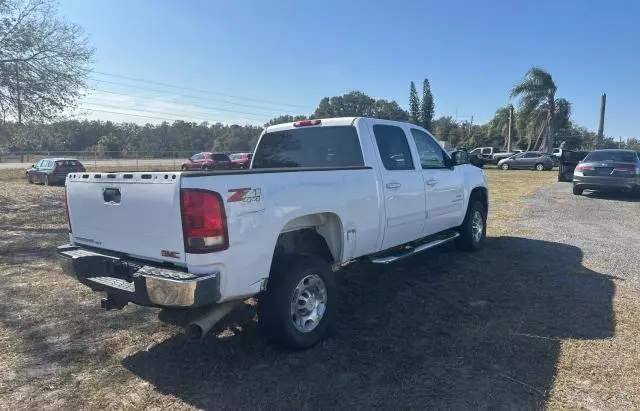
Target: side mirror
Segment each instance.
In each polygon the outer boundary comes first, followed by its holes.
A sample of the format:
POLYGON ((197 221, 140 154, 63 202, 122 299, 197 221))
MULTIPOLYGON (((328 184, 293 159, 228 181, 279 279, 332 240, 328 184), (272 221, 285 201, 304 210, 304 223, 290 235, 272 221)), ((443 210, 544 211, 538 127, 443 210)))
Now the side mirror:
POLYGON ((467 153, 461 150, 457 150, 451 153, 451 155, 454 167, 456 165, 468 164, 469 160, 467 153))

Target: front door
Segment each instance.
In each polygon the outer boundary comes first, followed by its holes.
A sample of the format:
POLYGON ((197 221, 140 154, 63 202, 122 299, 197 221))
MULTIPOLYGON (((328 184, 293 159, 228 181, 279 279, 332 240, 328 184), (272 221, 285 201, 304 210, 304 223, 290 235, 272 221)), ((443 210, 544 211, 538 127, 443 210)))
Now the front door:
POLYGON ((384 196, 386 221, 383 240, 381 249, 387 249, 420 238, 422 233, 425 220, 425 194, 424 185, 421 173, 416 170, 404 129, 396 125, 382 123, 373 125, 372 130, 377 147, 381 165, 380 170, 384 196))
POLYGON ((447 161, 447 155, 437 141, 423 130, 416 128, 411 128, 411 134, 415 143, 420 161, 426 192, 426 206, 427 210, 426 223, 423 230, 423 236, 429 235, 457 227, 460 223, 465 212, 464 205, 464 194, 463 171, 460 167, 450 167, 447 161))

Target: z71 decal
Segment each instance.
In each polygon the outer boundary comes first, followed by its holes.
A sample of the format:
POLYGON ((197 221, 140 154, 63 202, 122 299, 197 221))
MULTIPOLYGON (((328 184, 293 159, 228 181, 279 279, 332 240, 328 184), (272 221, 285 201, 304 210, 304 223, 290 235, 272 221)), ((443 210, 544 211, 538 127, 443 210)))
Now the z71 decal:
POLYGON ((232 195, 228 197, 227 201, 228 203, 237 202, 244 202, 246 203, 259 202, 261 198, 261 188, 240 188, 238 189, 232 189, 228 190, 232 195))

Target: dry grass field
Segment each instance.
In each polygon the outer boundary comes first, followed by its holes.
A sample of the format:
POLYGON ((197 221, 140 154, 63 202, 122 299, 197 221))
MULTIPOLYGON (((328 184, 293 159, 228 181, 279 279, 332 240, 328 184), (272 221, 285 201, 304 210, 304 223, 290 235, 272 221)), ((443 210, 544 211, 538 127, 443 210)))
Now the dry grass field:
POLYGON ((251 303, 231 315, 202 343, 185 342, 178 327, 158 321, 158 310, 131 306, 121 311, 102 311, 97 295, 59 271, 54 249, 67 238, 62 188, 26 184, 21 170, 0 171, 0 409, 347 409, 640 409, 640 299, 627 284, 586 267, 581 250, 569 245, 530 239, 517 223, 529 197, 540 187, 554 182, 556 173, 487 170, 491 193, 489 238, 482 252, 462 254, 450 248, 429 252, 391 267, 354 266, 338 276, 341 301, 339 326, 332 337, 309 351, 290 353, 271 347, 259 337, 251 303))

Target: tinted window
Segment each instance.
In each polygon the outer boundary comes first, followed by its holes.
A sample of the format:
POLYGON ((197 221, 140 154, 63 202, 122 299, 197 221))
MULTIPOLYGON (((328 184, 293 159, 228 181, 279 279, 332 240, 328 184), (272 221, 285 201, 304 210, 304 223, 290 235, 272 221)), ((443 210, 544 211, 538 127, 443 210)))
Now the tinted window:
POLYGON ((377 144, 384 167, 388 170, 412 170, 414 167, 407 140, 404 131, 400 128, 396 126, 384 125, 374 125, 373 129, 377 144))
POLYGON ((524 156, 524 158, 536 158, 540 156, 540 154, 536 153, 525 153, 524 156))
POLYGON ((230 157, 224 154, 213 154, 212 156, 215 161, 222 162, 226 162, 230 161, 230 157))
POLYGON ((595 161, 596 162, 600 161, 601 162, 635 162, 636 160, 634 152, 620 151, 595 151, 590 153, 585 157, 584 161, 587 162, 595 161))
POLYGON ((310 167, 336 167, 363 166, 364 162, 356 129, 352 126, 329 126, 325 127, 306 127, 265 133, 262 137, 255 153, 255 157, 252 164, 252 168, 310 167))
POLYGON ((191 160, 195 161, 199 160, 203 160, 204 158, 204 154, 200 153, 197 154, 191 157, 191 160))
POLYGON ((54 162, 56 167, 64 168, 77 167, 79 166, 79 162, 75 160, 59 160, 54 162))
POLYGON ((422 131, 417 129, 410 129, 417 148, 421 165, 423 169, 438 168, 443 168, 445 167, 443 150, 440 145, 429 136, 429 135, 422 131))

